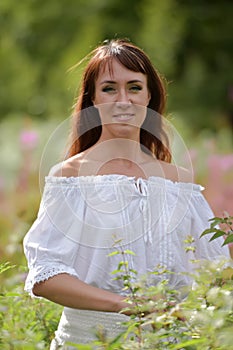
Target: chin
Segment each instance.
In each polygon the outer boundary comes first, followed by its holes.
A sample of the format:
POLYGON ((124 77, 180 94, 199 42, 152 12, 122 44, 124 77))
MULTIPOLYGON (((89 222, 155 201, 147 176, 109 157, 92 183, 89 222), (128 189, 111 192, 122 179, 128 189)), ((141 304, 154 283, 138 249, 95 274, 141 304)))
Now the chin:
POLYGON ((109 136, 116 138, 134 138, 139 137, 140 133, 140 127, 135 126, 125 123, 113 123, 115 124, 111 124, 111 126, 107 128, 109 136))

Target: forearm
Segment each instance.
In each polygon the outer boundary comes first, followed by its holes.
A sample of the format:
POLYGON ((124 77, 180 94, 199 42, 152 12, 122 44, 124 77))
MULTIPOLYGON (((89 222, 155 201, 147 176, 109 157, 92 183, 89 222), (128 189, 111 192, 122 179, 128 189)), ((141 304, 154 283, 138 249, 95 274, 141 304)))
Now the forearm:
POLYGON ((38 296, 41 296, 47 299, 64 306, 73 308, 90 310, 110 312, 118 312, 122 309, 127 307, 129 305, 124 301, 124 297, 119 295, 87 284, 75 277, 67 274, 59 274, 45 281, 35 285, 33 289, 33 293, 38 296))

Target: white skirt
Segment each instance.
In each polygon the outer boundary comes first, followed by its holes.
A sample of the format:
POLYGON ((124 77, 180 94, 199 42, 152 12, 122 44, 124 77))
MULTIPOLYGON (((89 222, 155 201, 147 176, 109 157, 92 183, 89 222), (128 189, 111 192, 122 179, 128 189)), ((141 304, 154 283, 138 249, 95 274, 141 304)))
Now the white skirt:
POLYGON ((117 336, 126 330, 126 326, 121 323, 129 321, 129 317, 125 315, 116 313, 108 312, 104 312, 74 309, 65 307, 61 316, 57 331, 55 333, 55 337, 52 342, 50 346, 50 350, 65 349, 72 349, 72 346, 66 345, 67 341, 76 344, 86 344, 98 339, 97 338, 96 334, 99 328, 102 328, 107 338, 113 338, 117 336))

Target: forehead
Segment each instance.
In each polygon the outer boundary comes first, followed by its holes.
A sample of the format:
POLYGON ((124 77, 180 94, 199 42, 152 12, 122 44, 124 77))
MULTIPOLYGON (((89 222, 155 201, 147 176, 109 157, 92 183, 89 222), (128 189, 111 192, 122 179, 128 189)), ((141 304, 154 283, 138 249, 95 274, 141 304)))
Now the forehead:
POLYGON ((112 81, 119 80, 136 80, 147 81, 147 77, 144 73, 134 71, 129 69, 115 59, 113 59, 106 62, 100 66, 99 73, 96 81, 101 82, 99 81, 106 80, 114 80, 112 81))

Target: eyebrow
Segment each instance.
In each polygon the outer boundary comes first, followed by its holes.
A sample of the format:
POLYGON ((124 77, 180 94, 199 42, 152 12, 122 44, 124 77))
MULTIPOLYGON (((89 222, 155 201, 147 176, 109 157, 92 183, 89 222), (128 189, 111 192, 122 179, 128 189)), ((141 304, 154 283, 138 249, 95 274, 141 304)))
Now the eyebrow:
MULTIPOLYGON (((107 84, 105 83, 110 84, 116 84, 116 81, 109 80, 105 80, 100 83, 102 85, 103 84, 107 84)), ((138 83, 144 83, 142 81, 137 79, 138 80, 131 80, 127 82, 127 84, 138 83)))

